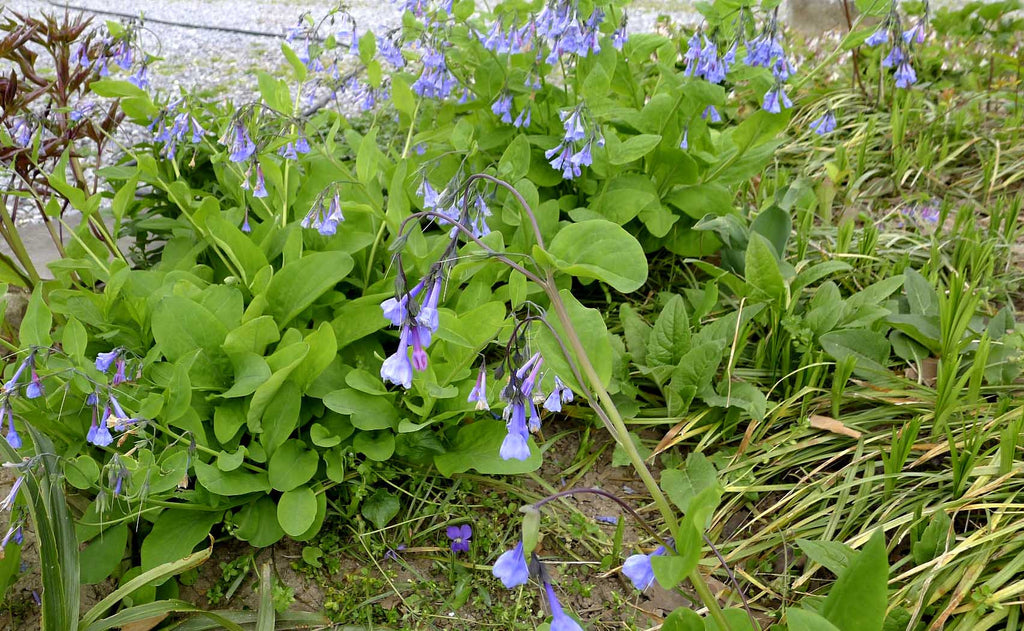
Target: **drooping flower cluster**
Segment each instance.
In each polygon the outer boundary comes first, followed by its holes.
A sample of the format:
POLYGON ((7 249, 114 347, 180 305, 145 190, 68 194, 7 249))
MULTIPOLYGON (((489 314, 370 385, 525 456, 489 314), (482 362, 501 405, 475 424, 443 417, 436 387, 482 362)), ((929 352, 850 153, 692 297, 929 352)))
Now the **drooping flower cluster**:
MULTIPOLYGON (((479 188, 472 192, 463 191, 463 177, 460 172, 440 193, 431 185, 425 173, 416 194, 423 198, 422 205, 424 210, 439 213, 442 217, 433 218, 442 227, 459 221, 475 238, 480 238, 490 233, 490 228, 486 220, 492 215, 488 201, 489 196, 486 191, 479 188), (467 205, 468 197, 472 200, 467 205)), ((454 226, 450 232, 450 237, 455 238, 460 230, 454 226)))
POLYGON ((148 127, 149 131, 154 134, 155 141, 164 143, 160 154, 171 160, 175 160, 178 144, 187 141, 197 145, 209 132, 203 128, 188 107, 184 99, 178 99, 170 104, 155 117, 148 127))
POLYGON ((127 80, 140 89, 149 88, 148 66, 150 59, 141 49, 140 40, 143 24, 139 19, 131 19, 125 23, 117 26, 117 34, 108 31, 100 40, 100 46, 90 47, 87 42, 78 43, 72 51, 69 58, 69 64, 89 68, 103 77, 110 76, 110 63, 124 71, 131 72, 127 80))
POLYGON ((302 228, 316 229, 322 236, 333 236, 336 232, 339 224, 345 220, 341 207, 340 192, 336 185, 326 189, 320 193, 314 202, 310 210, 301 222, 302 228))
POLYGON ((837 121, 835 116, 831 109, 829 109, 820 117, 814 120, 810 125, 810 127, 817 135, 822 136, 827 134, 835 130, 837 126, 837 121))
POLYGON ((592 150, 594 145, 600 147, 604 146, 604 137, 599 127, 590 120, 584 102, 571 110, 560 112, 565 134, 560 144, 544 153, 551 167, 562 172, 563 179, 571 180, 582 175, 582 166, 589 166, 593 163, 592 150))
POLYGON ((557 64, 562 57, 586 57, 600 52, 600 27, 604 20, 605 12, 596 6, 587 18, 583 19, 577 12, 578 4, 567 0, 550 0, 536 17, 536 35, 544 40, 548 47, 549 53, 545 61, 550 64, 557 64))
POLYGON ((697 32, 691 38, 688 43, 688 49, 684 56, 685 69, 683 74, 686 76, 703 78, 712 84, 721 84, 725 79, 730 67, 735 61, 737 42, 733 43, 725 54, 719 54, 719 47, 715 42, 697 32))
POLYGON ((438 305, 442 289, 444 264, 438 263, 421 281, 408 291, 401 288, 404 283, 403 274, 399 275, 399 291, 397 295, 384 301, 381 305, 384 317, 400 329, 398 350, 383 362, 380 373, 383 380, 410 389, 412 384, 413 370, 425 371, 429 362, 426 350, 439 326, 438 305), (410 346, 412 350, 410 360, 410 346))
POLYGON ((768 112, 779 113, 785 108, 792 107, 792 101, 786 93, 784 84, 795 70, 784 49, 778 21, 778 8, 775 8, 759 35, 753 40, 746 43, 747 52, 745 58, 745 62, 752 67, 763 67, 770 70, 774 78, 774 85, 765 93, 762 106, 768 112))
POLYGON ((543 362, 540 352, 536 352, 524 363, 510 372, 508 381, 501 393, 501 398, 507 403, 502 415, 506 423, 507 434, 500 448, 499 454, 504 461, 512 459, 524 461, 531 456, 528 442, 529 434, 540 429, 540 417, 533 400, 533 393, 543 362))
POLYGON ((423 68, 419 76, 411 86, 413 91, 420 97, 441 100, 448 98, 460 84, 458 80, 448 67, 447 60, 443 51, 444 43, 431 37, 421 42, 422 55, 421 60, 423 68))
POLYGON ((894 69, 895 84, 897 88, 907 89, 917 81, 917 76, 911 62, 913 46, 923 44, 926 38, 929 12, 929 2, 925 0, 923 13, 908 29, 904 30, 897 8, 897 2, 893 0, 888 13, 881 25, 864 41, 868 47, 875 47, 892 42, 891 48, 882 61, 883 67, 894 69))

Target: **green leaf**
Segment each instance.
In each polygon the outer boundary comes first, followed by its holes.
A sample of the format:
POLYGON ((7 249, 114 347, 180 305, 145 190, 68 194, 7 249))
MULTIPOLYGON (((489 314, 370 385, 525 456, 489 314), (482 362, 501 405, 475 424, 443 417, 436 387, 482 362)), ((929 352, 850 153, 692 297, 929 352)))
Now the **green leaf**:
POLYGON ((912 543, 912 555, 917 565, 922 565, 937 557, 945 551, 950 529, 951 520, 944 510, 940 509, 933 514, 922 533, 919 540, 912 543))
POLYGON ((141 564, 143 572, 188 556, 192 553, 194 547, 207 538, 213 525, 221 520, 221 512, 178 509, 165 509, 158 517, 151 532, 144 540, 141 547, 141 564))
POLYGON ((317 452, 308 449, 303 441, 294 439, 286 441, 273 454, 268 465, 268 477, 271 487, 280 491, 290 491, 309 481, 315 475, 319 460, 317 452))
POLYGON ((148 96, 146 92, 140 88, 126 80, 104 79, 100 79, 89 83, 89 90, 98 96, 106 98, 139 97, 148 96))
POLYGON ((537 470, 542 463, 541 455, 532 438, 529 439, 530 457, 524 461, 502 459, 499 454, 500 447, 507 433, 504 421, 488 419, 475 422, 461 427, 451 448, 445 453, 436 455, 434 459, 435 466, 442 475, 449 476, 473 469, 484 475, 506 475, 527 473, 537 470))
POLYGON ((220 347, 223 343, 227 334, 227 328, 215 314, 205 307, 190 299, 178 296, 165 296, 156 306, 153 311, 152 328, 153 336, 165 357, 174 363, 184 356, 194 354, 198 348, 210 355, 221 355, 220 347))
POLYGON ((231 496, 241 495, 258 492, 268 492, 271 488, 266 473, 255 473, 240 469, 228 472, 222 471, 214 465, 210 465, 196 460, 193 465, 199 483, 207 490, 218 495, 231 496))
POLYGON ((268 264, 265 254, 258 246, 233 223, 228 221, 218 213, 209 215, 206 219, 205 223, 209 236, 219 248, 232 262, 242 276, 241 281, 249 287, 258 272, 268 264))
POLYGON ((31 346, 48 347, 53 343, 50 335, 50 331, 52 324, 52 315, 43 298, 41 286, 37 286, 30 297, 26 309, 20 328, 19 341, 22 346, 31 346))
POLYGON ((175 363, 170 382, 165 392, 166 401, 163 411, 162 420, 172 423, 180 418, 190 409, 192 394, 192 388, 189 376, 189 371, 193 363, 194 357, 184 357, 175 363))
POLYGON ((282 385, 267 405, 260 421, 262 431, 260 443, 270 456, 291 436, 298 424, 302 400, 301 394, 296 386, 289 382, 282 385))
POLYGON ((747 282, 757 293, 767 296, 781 306, 785 304, 787 288, 773 247, 765 237, 757 233, 751 233, 745 257, 744 277, 747 282))
POLYGON ((339 251, 313 252, 285 265, 273 276, 267 290, 268 310, 275 318, 280 326, 285 325, 327 291, 347 276, 355 264, 348 254, 339 251))
POLYGON ((807 555, 810 560, 823 566, 837 576, 841 575, 856 555, 856 551, 842 542, 824 541, 814 541, 798 538, 796 542, 802 552, 807 555))
POLYGON ((647 259, 639 242, 619 225, 606 220, 596 219, 568 225, 561 229, 552 240, 548 251, 555 260, 557 266, 561 271, 582 278, 593 278, 607 283, 620 292, 629 293, 639 288, 646 282, 648 273, 647 259))
POLYGON ((389 396, 375 396, 349 388, 334 391, 323 397, 324 406, 340 414, 350 415, 352 423, 357 429, 368 430, 393 429, 399 420, 399 413, 391 401, 389 396))
POLYGON ((836 626, 839 631, 881 631, 885 618, 887 603, 887 585, 889 570, 886 547, 883 531, 879 528, 860 552, 854 558, 832 587, 821 611, 822 615, 836 626))
POLYGON ((838 361, 844 361, 848 357, 854 357, 856 362, 855 372, 867 376, 889 373, 885 366, 888 362, 891 348, 889 340, 881 333, 866 329, 847 329, 827 333, 819 338, 822 348, 830 355, 838 361))
POLYGON ((73 459, 65 461, 64 468, 64 472, 65 478, 69 484, 75 488, 83 490, 89 489, 99 480, 100 470, 99 466, 96 461, 90 456, 86 454, 82 454, 73 459))
POLYGON ((937 292, 930 282, 917 271, 908 267, 904 272, 904 287, 910 307, 911 314, 923 316, 939 316, 939 298, 937 292))
POLYGON ((652 567, 656 579, 661 587, 671 590, 684 580, 696 569, 701 553, 701 537, 700 533, 689 519, 684 518, 680 525, 679 532, 679 538, 676 542, 677 554, 660 555, 651 557, 652 567))
POLYGON ((703 620, 697 613, 686 607, 679 607, 670 614, 664 621, 661 627, 661 631, 704 631, 705 627, 703 620))
POLYGON ((691 452, 681 470, 675 469, 664 470, 661 475, 661 487, 669 497, 679 508, 685 514, 689 514, 691 510, 691 502, 702 492, 708 489, 720 489, 717 472, 709 460, 702 454, 698 452, 691 452))
POLYGON ((87 585, 99 583, 108 577, 119 565, 124 555, 128 537, 128 527, 124 524, 119 524, 105 530, 86 547, 80 552, 81 570, 81 583, 87 585))
POLYGON ((393 454, 395 449, 395 435, 389 430, 382 431, 364 431, 357 433, 353 441, 353 448, 356 452, 364 454, 371 460, 379 462, 387 461, 393 454))
POLYGON ((84 326, 73 315, 68 319, 63 329, 61 341, 62 349, 70 356, 75 359, 82 360, 85 358, 85 352, 88 341, 87 333, 84 326))
POLYGON ((291 66, 293 71, 293 75, 297 82, 301 84, 307 76, 308 70, 306 66, 287 42, 281 42, 281 48, 282 54, 291 66))
POLYGON ((524 134, 517 134, 506 148, 498 164, 498 176, 506 181, 513 182, 520 180, 529 172, 531 157, 531 151, 529 142, 524 134))
POLYGON ((312 526, 316 518, 317 512, 317 504, 316 495, 309 486, 301 486, 283 493, 278 502, 277 511, 278 521, 286 534, 293 537, 300 536, 312 526))
POLYGON ((653 134, 641 134, 629 137, 624 143, 608 143, 608 160, 611 165, 624 165, 639 159, 653 151, 662 140, 662 136, 653 134))
POLYGON ((361 508, 361 515, 368 520, 378 529, 383 529, 398 513, 400 509, 400 502, 394 495, 383 489, 378 488, 372 495, 363 501, 361 508))
POLYGON ((270 377, 272 372, 263 356, 253 352, 242 351, 229 354, 234 371, 234 379, 232 387, 220 395, 224 398, 234 398, 248 396, 254 393, 258 387, 267 381, 270 377))
POLYGON ((841 631, 825 618, 814 612, 805 609, 789 608, 786 613, 786 617, 789 631, 841 631))
POLYGON ((689 319, 683 297, 674 294, 659 314, 650 335, 646 350, 647 366, 676 366, 684 355, 690 348, 690 330, 689 319))
MULTIPOLYGON (((610 383, 612 375, 613 351, 608 331, 601 312, 596 309, 583 307, 569 290, 561 290, 560 295, 566 306, 566 311, 601 382, 606 385, 610 383)), ((550 369, 577 392, 581 390, 563 354, 562 348, 546 328, 542 328, 538 334, 538 345, 550 369)), ((560 321, 551 316, 549 322, 562 340, 568 339, 560 321)))
POLYGON ((264 547, 272 545, 281 539, 285 534, 278 521, 276 504, 270 497, 264 496, 242 508, 234 519, 239 528, 234 532, 238 538, 248 542, 255 547, 264 547))
POLYGON ((84 627, 91 631, 95 629, 105 629, 118 625, 102 626, 115 617, 112 617, 100 622, 97 627, 93 625, 101 615, 128 595, 134 592, 141 587, 163 581, 172 576, 179 574, 202 564, 210 557, 213 548, 210 546, 204 549, 177 560, 163 564, 152 569, 139 574, 108 595, 90 609, 81 619, 81 624, 61 628, 71 629, 84 627))

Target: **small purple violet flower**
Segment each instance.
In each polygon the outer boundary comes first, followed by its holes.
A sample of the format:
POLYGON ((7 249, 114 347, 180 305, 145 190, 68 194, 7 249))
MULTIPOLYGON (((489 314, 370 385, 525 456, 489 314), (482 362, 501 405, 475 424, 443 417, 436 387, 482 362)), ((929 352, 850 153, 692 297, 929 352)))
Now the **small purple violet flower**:
POLYGON ((467 399, 467 402, 476 402, 476 410, 489 410, 489 406, 486 394, 486 366, 484 362, 481 363, 476 382, 467 399))
POLYGON ((0 504, 0 512, 5 512, 11 510, 17 498, 18 493, 24 481, 24 476, 18 476, 15 481, 9 493, 0 504))
POLYGON ((544 585, 546 592, 549 608, 551 609, 552 619, 550 626, 550 631, 584 631, 577 621, 566 614, 560 604, 557 598, 550 582, 545 581, 544 585))
POLYGON ((451 541, 451 549, 452 553, 469 552, 470 540, 472 536, 472 529, 470 525, 465 524, 460 526, 448 526, 446 532, 447 536, 451 541))
POLYGON ((636 589, 643 591, 647 589, 653 583, 655 579, 651 561, 652 557, 666 554, 667 550, 664 546, 660 546, 649 555, 641 554, 632 555, 625 560, 622 567, 622 573, 628 577, 636 589))
POLYGON ((837 123, 834 113, 829 109, 828 111, 810 124, 810 127, 817 135, 822 136, 828 134, 836 129, 837 123))

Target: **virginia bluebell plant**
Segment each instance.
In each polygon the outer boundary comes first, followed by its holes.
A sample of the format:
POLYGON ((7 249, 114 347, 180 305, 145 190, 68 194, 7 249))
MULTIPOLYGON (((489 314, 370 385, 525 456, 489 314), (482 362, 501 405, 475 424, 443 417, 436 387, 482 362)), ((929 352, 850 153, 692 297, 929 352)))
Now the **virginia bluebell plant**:
MULTIPOLYGON (((154 141, 163 143, 160 154, 171 160, 175 159, 179 143, 190 142, 197 145, 209 132, 201 126, 185 99, 181 98, 172 102, 153 119, 148 128, 154 135, 154 141)), ((193 152, 193 165, 195 154, 193 152)))
POLYGON ((903 29, 896 0, 892 0, 889 11, 882 23, 865 41, 866 46, 875 47, 891 43, 888 53, 882 60, 882 67, 894 69, 895 87, 907 89, 917 81, 917 76, 912 64, 913 46, 923 44, 926 38, 929 9, 928 0, 923 3, 923 13, 907 30, 903 29))
POLYGON ((606 143, 599 127, 591 119, 584 103, 581 103, 571 110, 560 112, 564 130, 564 137, 557 146, 544 152, 552 168, 561 172, 564 179, 570 180, 582 175, 582 166, 590 166, 593 160, 592 153, 593 146, 602 147, 606 143))
POLYGON ((315 229, 323 236, 333 236, 336 232, 339 224, 345 220, 341 207, 340 192, 337 183, 321 192, 315 200, 310 210, 301 222, 302 228, 315 229))

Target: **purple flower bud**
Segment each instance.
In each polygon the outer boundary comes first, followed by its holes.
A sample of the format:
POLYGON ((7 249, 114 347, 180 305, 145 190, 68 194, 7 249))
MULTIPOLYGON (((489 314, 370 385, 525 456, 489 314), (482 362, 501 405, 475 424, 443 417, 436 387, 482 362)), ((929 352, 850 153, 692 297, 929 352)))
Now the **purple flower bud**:
POLYGON ((835 116, 831 110, 830 110, 810 124, 810 128, 818 135, 825 135, 835 130, 837 123, 835 116))
POLYGON ((550 610, 551 608, 552 618, 549 631, 583 631, 579 623, 565 613, 558 600, 550 583, 545 581, 544 585, 550 610))
POLYGON ((886 43, 889 37, 887 28, 883 27, 878 29, 874 32, 865 40, 865 44, 870 47, 874 47, 886 43))
POLYGON ((489 406, 486 394, 486 365, 482 361, 476 382, 467 399, 467 402, 476 402, 476 410, 489 410, 489 406))
POLYGON ((24 476, 20 476, 16 478, 8 495, 0 504, 0 511, 5 512, 11 510, 17 498, 18 493, 24 481, 24 476))
POLYGON ((29 384, 26 388, 25 393, 26 398, 32 399, 42 397, 45 393, 43 385, 37 372, 33 369, 31 372, 31 379, 29 384))
POLYGON ((265 186, 263 171, 260 165, 256 165, 256 182, 253 191, 253 198, 264 198, 269 195, 265 186))

